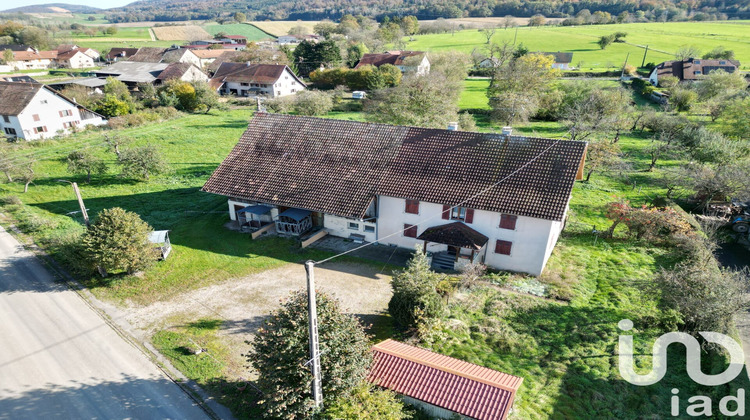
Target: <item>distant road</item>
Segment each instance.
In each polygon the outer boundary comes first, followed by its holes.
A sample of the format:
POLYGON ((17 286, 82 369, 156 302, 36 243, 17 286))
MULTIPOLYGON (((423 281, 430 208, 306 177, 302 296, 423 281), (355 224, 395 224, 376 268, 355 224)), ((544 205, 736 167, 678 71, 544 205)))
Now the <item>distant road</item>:
POLYGON ((209 419, 203 410, 166 376, 140 351, 121 337, 77 294, 64 286, 53 283, 52 277, 32 254, 26 250, 0 226, 0 419, 209 419))

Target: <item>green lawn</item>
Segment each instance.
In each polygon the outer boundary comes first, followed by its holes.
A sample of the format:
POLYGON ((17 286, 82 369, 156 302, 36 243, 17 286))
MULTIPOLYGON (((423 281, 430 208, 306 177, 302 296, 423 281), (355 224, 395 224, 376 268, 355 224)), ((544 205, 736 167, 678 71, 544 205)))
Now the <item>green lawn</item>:
POLYGON ((80 219, 73 220, 66 214, 78 208, 69 185, 54 181, 63 178, 78 182, 91 218, 104 208, 117 206, 139 213, 154 229, 169 229, 174 251, 168 260, 161 262, 141 276, 117 276, 104 283, 92 276, 87 283, 98 296, 116 300, 130 299, 136 302, 144 303, 168 297, 174 294, 230 278, 278 267, 289 262, 321 257, 321 252, 301 250, 293 241, 279 238, 270 238, 252 242, 247 235, 227 230, 222 226, 228 220, 226 198, 198 191, 211 173, 228 154, 245 128, 251 115, 250 110, 233 110, 204 115, 189 115, 162 123, 122 130, 117 134, 133 139, 133 146, 152 144, 159 148, 170 165, 170 171, 147 182, 138 182, 118 177, 113 153, 104 151, 102 135, 98 132, 82 133, 56 141, 30 143, 16 153, 38 155, 40 162, 35 169, 40 176, 24 195, 20 184, 2 184, 2 195, 18 195, 27 207, 19 211, 22 218, 35 226, 33 235, 40 243, 50 245, 54 254, 64 259, 67 255, 54 248, 60 238, 82 229, 80 219), (106 158, 111 168, 106 175, 94 178, 91 184, 85 184, 85 178, 67 173, 64 158, 70 151, 85 147, 106 158))
POLYGON ((489 79, 466 79, 464 82, 464 89, 461 94, 459 102, 459 108, 463 110, 466 109, 490 109, 489 102, 487 95, 487 90, 489 86, 489 79))
POLYGON ((253 41, 258 41, 266 39, 272 39, 272 37, 251 24, 226 24, 224 25, 216 24, 202 26, 210 34, 214 35, 220 32, 224 32, 230 35, 242 35, 248 37, 248 42, 253 41))
MULTIPOLYGON (((569 27, 520 27, 517 32, 517 42, 522 43, 531 51, 552 51, 573 52, 573 65, 585 70, 594 69, 620 68, 630 52, 629 63, 639 66, 643 59, 646 44, 650 48, 645 61, 657 63, 673 58, 673 53, 683 45, 693 45, 705 52, 719 45, 735 51, 737 57, 742 63, 744 68, 750 68, 750 25, 743 21, 722 22, 636 23, 630 24, 596 25, 569 27), (619 31, 628 32, 626 44, 613 44, 603 51, 596 43, 600 36, 610 34, 619 31)), ((476 30, 465 30, 450 34, 438 34, 420 35, 413 41, 407 43, 409 49, 433 51, 448 50, 457 50, 470 53, 474 50, 482 51, 486 45, 485 37, 476 30)), ((516 33, 514 29, 498 29, 492 42, 513 41, 516 33)))

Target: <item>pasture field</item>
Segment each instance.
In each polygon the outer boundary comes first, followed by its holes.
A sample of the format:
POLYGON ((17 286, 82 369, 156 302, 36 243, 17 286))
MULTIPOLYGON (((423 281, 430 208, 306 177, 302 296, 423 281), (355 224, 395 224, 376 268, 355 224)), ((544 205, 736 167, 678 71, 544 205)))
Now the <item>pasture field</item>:
POLYGON ((105 53, 115 47, 128 47, 132 48, 147 47, 169 47, 175 44, 175 41, 161 41, 139 40, 113 40, 107 41, 103 40, 99 41, 95 40, 90 42, 88 39, 76 39, 75 43, 81 47, 86 47, 95 49, 101 53, 105 53))
POLYGON ((313 27, 320 21, 254 21, 248 23, 263 31, 276 37, 288 34, 289 30, 294 27, 301 26, 306 28, 309 34, 313 34, 313 27))
MULTIPOLYGON (((649 48, 645 62, 657 63, 674 58, 673 54, 682 46, 695 46, 702 52, 706 52, 720 45, 735 52, 736 58, 740 60, 743 68, 750 68, 750 24, 745 21, 724 22, 635 23, 631 24, 595 25, 572 27, 518 27, 516 43, 523 43, 530 51, 573 52, 573 65, 584 70, 596 69, 620 68, 630 52, 629 63, 639 66, 643 59, 646 44, 649 48), (627 32, 626 43, 614 43, 602 51, 597 44, 598 37, 620 31, 627 32)), ((448 34, 417 35, 414 41, 406 43, 409 49, 430 51, 457 50, 470 53, 475 49, 480 52, 486 47, 486 38, 477 30, 466 30, 448 34)), ((503 29, 499 28, 491 41, 498 43, 505 41, 513 42, 516 35, 516 29, 503 29)))
POLYGON ((212 35, 210 34, 200 26, 194 25, 187 25, 185 26, 170 26, 154 27, 152 28, 157 40, 168 41, 193 41, 203 39, 211 39, 212 35))
POLYGON ((80 33, 70 34, 76 42, 89 40, 92 41, 106 41, 137 40, 150 41, 149 28, 145 27, 124 27, 122 28, 118 26, 118 30, 116 34, 112 35, 106 34, 99 32, 95 35, 90 37, 90 36, 80 33))
POLYGON ((248 37, 248 42, 253 41, 258 41, 272 38, 271 36, 251 24, 227 24, 223 25, 217 24, 209 24, 202 27, 212 36, 220 32, 224 32, 230 35, 242 35, 248 37))

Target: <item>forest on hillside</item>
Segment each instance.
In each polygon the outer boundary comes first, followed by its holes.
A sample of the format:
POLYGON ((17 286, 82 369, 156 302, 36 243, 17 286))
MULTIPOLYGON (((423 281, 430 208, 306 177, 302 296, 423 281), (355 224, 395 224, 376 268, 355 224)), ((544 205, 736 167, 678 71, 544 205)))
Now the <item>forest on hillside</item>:
POLYGON ((227 17, 236 12, 243 12, 249 20, 308 20, 337 19, 346 14, 362 15, 378 19, 388 16, 414 15, 420 19, 505 16, 528 17, 537 14, 555 18, 564 18, 572 16, 584 9, 607 12, 613 15, 627 14, 631 19, 657 21, 750 19, 750 0, 725 1, 721 0, 634 0, 622 1, 600 0, 544 0, 530 1, 508 0, 290 0, 283 1, 261 0, 232 1, 228 0, 143 0, 118 9, 111 9, 106 17, 112 22, 197 20, 227 17))

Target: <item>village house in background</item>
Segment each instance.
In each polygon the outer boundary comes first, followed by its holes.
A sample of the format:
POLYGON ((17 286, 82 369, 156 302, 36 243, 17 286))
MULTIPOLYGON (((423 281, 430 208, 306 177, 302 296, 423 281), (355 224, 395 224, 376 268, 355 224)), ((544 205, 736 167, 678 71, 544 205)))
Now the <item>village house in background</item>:
POLYGON ((320 42, 323 38, 321 36, 313 34, 309 34, 307 35, 283 35, 278 37, 276 41, 279 46, 290 45, 295 45, 299 44, 304 41, 312 42, 316 43, 320 42))
POLYGON ((185 63, 190 63, 200 67, 201 65, 200 59, 190 50, 182 47, 173 46, 168 48, 150 47, 142 47, 133 55, 128 58, 127 61, 150 63, 174 63, 178 62, 185 63))
POLYGON ((245 49, 247 45, 247 37, 240 35, 229 35, 217 39, 207 40, 202 40, 192 41, 189 45, 185 45, 184 48, 195 50, 214 48, 226 50, 231 50, 240 51, 245 49))
POLYGON ((396 66, 403 73, 415 73, 418 75, 424 75, 429 74, 430 68, 430 62, 425 52, 419 51, 388 51, 390 52, 371 54, 373 53, 364 54, 355 68, 359 68, 365 65, 372 65, 376 67, 386 64, 390 64, 396 66))
POLYGON ((45 70, 54 67, 57 59, 58 54, 56 50, 44 51, 39 51, 32 49, 32 51, 13 51, 13 61, 7 63, 12 69, 23 70, 29 70, 34 69, 45 70))
POLYGON ((306 85, 285 65, 258 64, 223 62, 218 68, 209 84, 220 93, 238 96, 247 96, 260 95, 272 98, 294 94, 306 89, 306 85))
POLYGON ((100 56, 99 53, 92 49, 88 48, 80 48, 75 45, 60 45, 57 50, 57 60, 56 60, 58 67, 79 69, 84 68, 91 68, 96 66, 95 60, 100 56))
POLYGON ((551 68, 562 70, 569 70, 572 62, 573 57, 573 53, 569 52, 540 52, 539 54, 552 57, 554 61, 551 68))
POLYGON ((118 80, 123 82, 131 89, 137 89, 137 85, 142 83, 158 85, 164 81, 172 79, 177 79, 190 82, 199 81, 208 81, 208 77, 204 72, 194 65, 190 63, 159 63, 127 61, 120 61, 95 71, 96 78, 102 78, 113 77, 118 80))
POLYGON ((0 82, 0 125, 6 138, 18 138, 29 140, 52 137, 91 125, 102 125, 106 123, 104 117, 79 105, 71 99, 66 98, 47 86, 36 83, 8 82, 0 82))
POLYGON ((295 236, 318 231, 335 236, 413 249, 418 245, 428 252, 434 267, 442 269, 459 269, 467 264, 482 262, 492 268, 540 275, 564 226, 574 180, 582 178, 587 144, 583 142, 376 124, 276 114, 257 113, 233 150, 205 184, 202 190, 228 197, 230 218, 248 223, 251 229, 264 229, 295 236), (534 160, 542 151, 544 156, 534 160))
POLYGON ((649 80, 653 85, 658 86, 660 77, 669 76, 673 76, 677 77, 679 81, 693 81, 698 80, 716 70, 722 70, 728 73, 732 73, 736 72, 740 65, 740 61, 725 59, 708 59, 691 58, 684 60, 676 60, 663 62, 656 66, 649 76, 649 80))
POLYGON ((432 417, 443 419, 464 418, 482 420, 505 420, 509 415, 517 392, 523 382, 522 378, 466 362, 389 339, 372 346, 373 361, 368 380, 375 385, 400 394, 405 402, 420 408, 432 417))
POLYGON ((134 55, 138 52, 139 48, 120 48, 116 47, 111 49, 107 54, 105 58, 107 62, 112 62, 120 60, 125 60, 134 55))

